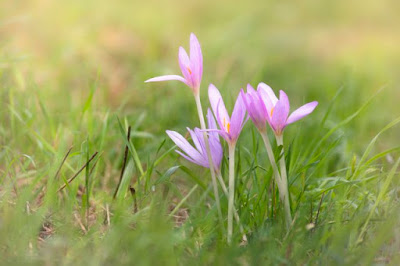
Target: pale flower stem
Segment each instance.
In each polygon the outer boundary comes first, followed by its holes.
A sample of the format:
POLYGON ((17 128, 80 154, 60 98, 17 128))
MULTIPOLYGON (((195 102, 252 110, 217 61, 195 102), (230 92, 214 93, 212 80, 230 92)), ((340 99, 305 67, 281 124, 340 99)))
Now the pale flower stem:
MULTIPOLYGON (((244 229, 241 223, 240 222, 240 218, 237 211, 235 207, 234 207, 233 211, 234 217, 236 221, 239 225, 240 227, 240 231, 243 236, 242 239, 247 242, 247 237, 245 233, 244 234, 244 229)), ((223 179, 220 171, 218 171, 217 175, 218 181, 219 181, 223 191, 226 197, 228 198, 228 191, 223 179)))
MULTIPOLYGON (((214 193, 217 209, 220 222, 223 229, 223 221, 219 196, 218 187, 216 179, 214 167, 211 155, 210 147, 207 135, 208 134, 204 131, 203 131, 203 135, 209 164, 214 193)), ((207 129, 206 126, 203 112, 200 99, 200 95, 199 94, 195 94, 195 98, 200 124, 202 131, 207 129)))
POLYGON ((282 172, 280 176, 279 172, 275 159, 270 142, 269 141, 268 136, 266 131, 260 131, 260 133, 263 139, 267 152, 273 171, 273 174, 279 190, 280 199, 284 206, 285 215, 285 219, 287 228, 289 228, 292 222, 292 218, 291 217, 289 201, 287 185, 286 176, 286 170, 285 173, 285 178, 283 178, 282 174, 282 172))
POLYGON ((283 135, 278 135, 280 136, 276 136, 277 146, 282 146, 280 164, 281 176, 282 182, 283 180, 282 188, 285 190, 284 195, 285 195, 284 200, 285 209, 286 223, 287 227, 290 228, 292 221, 291 213, 290 208, 289 196, 288 187, 288 183, 286 167, 284 152, 283 143, 283 135))
POLYGON ((235 157, 234 159, 235 153, 235 149, 236 143, 235 143, 227 145, 229 146, 229 186, 228 195, 229 193, 228 200, 228 233, 227 238, 228 244, 231 244, 233 231, 233 216, 234 200, 235 190, 234 192, 235 186, 235 175, 234 171, 235 157))

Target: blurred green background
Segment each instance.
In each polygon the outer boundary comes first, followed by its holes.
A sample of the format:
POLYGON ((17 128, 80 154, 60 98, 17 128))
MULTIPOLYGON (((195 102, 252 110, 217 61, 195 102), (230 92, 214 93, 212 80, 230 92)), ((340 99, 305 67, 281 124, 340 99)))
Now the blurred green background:
MULTIPOLYGON (((86 143, 91 143, 90 149, 100 151, 101 157, 94 183, 97 212, 109 198, 115 187, 120 171, 124 144, 115 116, 134 127, 134 142, 145 169, 154 159, 157 148, 166 137, 165 129, 174 129, 184 134, 186 127, 196 127, 198 123, 192 93, 183 84, 176 82, 145 84, 143 80, 163 74, 180 74, 177 57, 179 45, 189 49, 189 35, 193 31, 201 42, 204 58, 204 71, 201 94, 204 108, 208 106, 207 89, 209 83, 215 84, 221 91, 230 110, 240 89, 250 83, 255 87, 260 81, 269 84, 276 92, 282 88, 288 93, 293 110, 304 103, 316 100, 320 103, 314 114, 288 128, 285 136, 288 144, 297 137, 301 153, 303 148, 352 114, 381 89, 369 105, 356 118, 336 132, 332 139, 341 136, 340 143, 319 170, 317 178, 348 166, 352 160, 357 161, 373 137, 388 123, 400 115, 400 2, 396 0, 334 1, 303 0, 299 1, 157 1, 153 0, 141 1, 78 1, 33 0, 29 1, 0 1, 0 115, 1 171, 6 176, 16 176, 16 186, 43 182, 55 173, 56 167, 71 145, 76 149, 69 163, 74 166, 62 170, 62 176, 69 177, 86 159, 84 152, 86 143), (323 129, 318 127, 332 100, 338 94, 323 129)), ((374 153, 397 147, 400 134, 398 127, 385 134, 374 146, 374 153)), ((61 244, 55 241, 48 253, 63 254, 64 245, 69 245, 77 261, 84 242, 61 244)), ((55 222, 58 232, 68 238, 73 221, 63 224, 63 218, 58 217, 55 222)), ((165 170, 179 162, 196 169, 201 169, 171 156, 159 166, 165 170)), ((139 231, 131 233, 143 241, 158 238, 139 231)), ((251 124, 247 123, 241 139, 245 144, 251 135, 251 124)), ((21 214, 15 214, 3 223, 13 225, 17 219, 24 226, 21 214)), ((127 232, 117 227, 108 237, 118 239, 127 232)), ((75 200, 63 214, 70 218, 75 200)), ((183 184, 179 188, 184 196, 191 189, 183 184)), ((158 247, 162 254, 168 254, 170 246, 158 247)), ((384 163, 393 164, 393 158, 385 158, 384 163)), ((180 176, 180 182, 187 184, 186 177, 180 176)), ((10 231, 10 238, 21 235, 10 231)), ((163 150, 173 146, 169 140, 163 150)), ((167 242, 169 235, 165 234, 163 241, 167 242)), ((32 230, 31 236, 36 237, 37 232, 32 230)), ((21 198, 22 209, 26 202, 21 198)), ((78 232, 71 239, 78 239, 78 232)), ((96 223, 102 224, 102 216, 96 223)), ((126 235, 126 243, 132 240, 126 235)), ((149 225, 148 232, 154 229, 149 225)), ((9 182, 7 188, 13 189, 9 182)))
POLYGON ((73 1, 3 1, 0 5, 0 21, 2 72, 14 71, 17 85, 21 91, 33 91, 44 96, 51 110, 62 112, 86 99, 89 83, 98 78, 99 89, 96 93, 96 102, 101 108, 115 110, 124 102, 127 113, 147 112, 151 119, 145 124, 154 133, 163 133, 166 124, 173 128, 176 124, 191 125, 195 114, 185 119, 180 114, 192 109, 191 95, 182 84, 172 82, 149 85, 142 82, 146 79, 161 74, 178 73, 177 52, 180 45, 188 49, 189 34, 194 31, 202 45, 204 57, 203 97, 208 83, 213 82, 225 95, 234 96, 249 82, 255 86, 258 82, 264 81, 276 90, 286 89, 297 106, 306 100, 319 100, 321 110, 340 87, 344 86, 345 94, 337 111, 338 116, 348 108, 355 108, 376 90, 386 85, 385 94, 376 101, 382 103, 381 107, 375 107, 363 129, 366 135, 377 124, 400 111, 396 100, 399 96, 400 20, 398 13, 400 6, 399 1, 297 1, 293 3, 286 1, 199 1, 73 1), (165 108, 168 108, 168 117, 177 119, 165 119, 165 108), (170 101, 175 101, 174 108, 170 108, 170 101))
MULTIPOLYGON (((276 90, 286 89, 292 101, 292 106, 297 106, 306 101, 319 100, 321 113, 340 87, 344 86, 344 92, 334 115, 343 118, 379 89, 385 87, 383 94, 379 96, 363 121, 357 121, 360 130, 354 134, 354 140, 360 140, 360 134, 368 139, 377 132, 373 130, 380 127, 400 112, 400 108, 395 99, 399 99, 400 31, 400 19, 397 13, 400 7, 399 1, 297 1, 293 3, 286 1, 150 1, 71 1, 67 2, 43 0, 39 1, 3 1, 0 5, 0 47, 2 78, 7 72, 12 72, 13 79, 7 78, 7 82, 2 82, 3 93, 8 86, 15 87, 22 93, 41 95, 52 114, 61 115, 87 100, 89 84, 95 82, 99 86, 94 99, 100 110, 116 110, 122 106, 125 113, 134 116, 146 111, 147 119, 143 128, 157 135, 163 134, 165 129, 197 125, 191 95, 182 84, 172 82, 153 84, 143 84, 145 79, 162 74, 178 73, 177 52, 180 45, 188 49, 189 35, 191 31, 197 35, 202 45, 204 57, 203 102, 206 103, 206 88, 212 81, 231 101, 249 81, 253 86, 263 81, 276 90)), ((25 101, 35 101, 30 97, 25 101)))

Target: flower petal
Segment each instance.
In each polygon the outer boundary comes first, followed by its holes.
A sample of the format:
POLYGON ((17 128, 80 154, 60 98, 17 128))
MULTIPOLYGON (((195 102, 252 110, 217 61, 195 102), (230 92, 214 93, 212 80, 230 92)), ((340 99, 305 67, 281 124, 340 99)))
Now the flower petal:
POLYGON ((247 84, 247 93, 252 94, 250 95, 256 94, 256 92, 254 88, 249 84, 247 84))
POLYGON ((265 125, 268 118, 268 112, 262 99, 260 95, 260 93, 256 92, 253 87, 249 84, 248 83, 246 97, 242 97, 243 99, 248 113, 253 122, 259 130, 263 130, 265 129, 265 125))
POLYGON ((182 151, 176 150, 176 152, 182 156, 182 157, 191 162, 198 165, 208 168, 209 166, 208 162, 203 160, 197 161, 199 160, 194 160, 190 157, 181 152, 182 151))
POLYGON ((257 90, 260 91, 262 97, 266 104, 267 109, 271 110, 276 104, 278 100, 275 94, 271 88, 271 87, 264 83, 259 83, 257 90))
POLYGON ((200 152, 193 148, 190 144, 183 136, 176 132, 167 130, 166 132, 173 142, 184 152, 195 161, 202 162, 200 161, 204 161, 203 157, 200 153, 200 152))
POLYGON ((177 80, 182 82, 186 84, 187 84, 186 80, 181 76, 177 75, 165 75, 157 77, 156 77, 146 80, 145 83, 152 82, 166 81, 173 80, 177 80))
POLYGON ((295 122, 303 118, 313 112, 316 107, 317 107, 318 103, 317 101, 313 101, 302 106, 293 112, 289 117, 287 121, 287 124, 290 124, 295 122))
POLYGON ((277 135, 281 134, 283 129, 285 128, 287 119, 289 112, 289 102, 286 94, 282 91, 280 91, 280 98, 276 104, 274 109, 273 110, 272 118, 270 124, 277 135))
POLYGON ((198 150, 201 154, 203 150, 202 148, 201 141, 205 142, 204 141, 203 139, 199 139, 198 136, 195 131, 192 130, 188 128, 187 129, 191 136, 193 142, 197 150, 198 150))
POLYGON ((280 90, 280 96, 279 101, 281 101, 285 109, 285 112, 287 112, 286 118, 289 114, 290 110, 290 105, 289 100, 287 95, 284 91, 280 90))
POLYGON ((232 139, 235 140, 239 137, 240 132, 242 129, 244 123, 243 122, 244 119, 246 114, 246 109, 242 98, 240 94, 239 94, 236 101, 232 114, 231 118, 230 133, 232 139))
POLYGON ((184 48, 183 47, 179 47, 179 52, 178 59, 179 63, 183 76, 186 80, 190 87, 193 87, 193 80, 191 66, 190 60, 184 48))
POLYGON ((203 58, 201 49, 200 44, 195 34, 191 33, 190 38, 190 58, 192 70, 193 71, 195 75, 195 80, 199 86, 202 78, 203 68, 203 58))
POLYGON ((210 149, 213 161, 215 168, 219 170, 220 168, 221 163, 223 155, 223 151, 221 143, 217 139, 213 138, 210 137, 209 139, 210 149))
MULTIPOLYGON (((206 151, 204 136, 204 131, 198 128, 196 128, 195 127, 194 132, 199 142, 200 146, 200 148, 198 149, 201 153, 204 159, 208 160, 207 149, 206 151)), ((206 137, 208 138, 207 134, 206 137)))
POLYGON ((210 83, 208 92, 210 104, 218 123, 220 127, 220 129, 224 129, 225 130, 226 123, 230 123, 230 119, 225 106, 221 95, 218 89, 212 84, 211 85, 210 83))
MULTIPOLYGON (((214 117, 210 108, 208 108, 207 112, 207 116, 208 128, 211 129, 217 129, 216 121, 215 121, 214 117)), ((216 138, 219 142, 219 136, 217 132, 210 132, 210 137, 216 138)))

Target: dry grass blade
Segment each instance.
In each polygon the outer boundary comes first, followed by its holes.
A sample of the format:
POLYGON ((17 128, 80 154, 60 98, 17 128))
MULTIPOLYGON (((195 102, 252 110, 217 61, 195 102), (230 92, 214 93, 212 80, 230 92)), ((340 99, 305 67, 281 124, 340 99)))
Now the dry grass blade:
POLYGON ((57 190, 57 192, 59 192, 64 189, 67 185, 68 184, 70 183, 83 171, 96 156, 97 156, 98 152, 95 152, 91 157, 85 164, 85 165, 80 168, 75 175, 71 177, 68 181, 57 190))
MULTIPOLYGON (((122 181, 123 175, 125 171, 128 155, 129 148, 127 144, 125 147, 124 159, 123 164, 121 171, 119 180, 117 186, 113 195, 113 199, 115 199, 120 186, 122 181)), ((128 127, 127 140, 129 144, 130 139, 131 127, 131 126, 128 127)))
POLYGON ((55 180, 58 176, 61 170, 61 169, 69 155, 73 147, 74 146, 71 146, 66 154, 63 159, 54 177, 55 180))

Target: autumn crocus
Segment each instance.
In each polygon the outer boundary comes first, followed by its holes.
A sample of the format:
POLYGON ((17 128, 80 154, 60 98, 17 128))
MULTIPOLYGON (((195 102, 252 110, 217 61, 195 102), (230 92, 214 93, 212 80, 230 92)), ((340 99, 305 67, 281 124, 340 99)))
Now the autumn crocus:
POLYGON ((166 75, 152 78, 144 82, 155 82, 173 80, 177 80, 182 82, 188 86, 192 90, 195 100, 200 123, 201 128, 203 131, 204 142, 209 164, 217 209, 221 225, 222 223, 222 214, 220 206, 218 188, 214 168, 213 161, 211 155, 210 144, 208 140, 207 133, 205 132, 206 128, 204 116, 200 98, 200 87, 203 71, 203 58, 200 44, 196 36, 191 32, 190 39, 190 55, 188 55, 185 49, 181 46, 179 49, 178 59, 182 74, 182 76, 176 75, 166 75))
POLYGON ((257 92, 250 86, 248 86, 248 92, 245 94, 242 90, 242 96, 246 105, 247 110, 254 123, 259 130, 264 141, 271 164, 274 171, 275 178, 280 192, 280 199, 284 205, 287 228, 289 227, 292 220, 290 210, 287 175, 283 148, 280 161, 280 175, 278 172, 275 160, 263 122, 264 124, 266 120, 274 132, 279 146, 283 146, 283 132, 287 125, 295 122, 311 113, 315 109, 318 104, 316 101, 308 103, 299 108, 289 115, 290 106, 288 98, 285 92, 281 91, 279 99, 276 96, 272 89, 264 83, 260 83, 257 88, 257 92))
MULTIPOLYGON (((194 144, 194 147, 180 134, 174 131, 167 130, 166 132, 171 139, 182 151, 176 150, 176 152, 189 161, 196 164, 204 167, 209 169, 209 164, 208 160, 203 136, 203 131, 202 133, 200 129, 196 128, 193 130, 188 129, 194 144)), ((220 169, 223 156, 223 149, 219 139, 219 134, 213 130, 217 129, 216 123, 212 113, 210 109, 208 109, 207 116, 209 132, 209 142, 210 146, 211 154, 213 161, 214 169, 223 191, 228 198, 228 191, 222 177, 220 169)), ((247 238, 244 232, 243 226, 240 223, 240 219, 238 214, 236 210, 234 210, 234 217, 239 225, 240 226, 240 230, 243 235, 243 239, 247 242, 247 238)))
POLYGON ((287 184, 285 187, 286 182, 282 179, 278 169, 269 139, 267 134, 266 125, 267 121, 270 121, 270 114, 267 110, 265 102, 272 102, 269 98, 269 94, 272 90, 264 83, 260 83, 256 92, 250 84, 247 85, 247 90, 246 94, 242 88, 241 92, 241 96, 246 107, 248 113, 252 121, 258 130, 263 139, 264 143, 271 166, 273 170, 273 174, 274 178, 279 190, 279 194, 281 202, 284 206, 285 214, 285 219, 287 227, 289 227, 292 220, 291 215, 287 184), (265 88, 269 88, 268 90, 265 88))
POLYGON ((303 118, 313 112, 319 102, 315 101, 306 104, 297 109, 291 114, 289 116, 290 106, 289 99, 285 92, 281 90, 278 99, 272 89, 267 85, 261 82, 259 86, 261 96, 265 104, 266 110, 268 115, 267 120, 269 124, 273 130, 276 136, 281 136, 284 130, 288 125, 293 123, 303 118))
POLYGON ((244 105, 242 97, 238 96, 231 116, 229 116, 221 95, 217 88, 212 84, 210 84, 208 93, 211 106, 220 128, 217 132, 225 139, 228 144, 229 152, 229 171, 228 202, 228 232, 227 239, 229 244, 231 243, 233 231, 233 216, 235 212, 234 209, 234 176, 235 148, 237 140, 244 125, 247 119, 245 119, 246 113, 246 109, 244 105))
POLYGON ((195 34, 191 33, 190 38, 190 55, 188 55, 186 51, 183 47, 179 47, 179 52, 178 57, 179 65, 183 76, 175 75, 166 75, 152 78, 144 82, 155 82, 173 80, 181 81, 189 87, 190 87, 195 95, 200 93, 199 92, 203 71, 203 58, 201 49, 200 44, 195 34))
POLYGON ((212 84, 210 84, 208 93, 211 106, 220 128, 218 132, 227 142, 231 146, 235 145, 243 127, 247 119, 245 121, 246 109, 242 97, 238 96, 232 113, 231 117, 229 116, 225 106, 224 102, 220 93, 218 89, 212 84))
MULTIPOLYGON (((299 120, 312 113, 318 104, 318 102, 314 101, 306 104, 297 109, 289 115, 290 109, 290 105, 288 97, 285 92, 281 90, 279 96, 279 100, 276 96, 273 91, 267 84, 261 83, 260 86, 260 92, 262 97, 263 97, 268 114, 268 122, 275 134, 277 143, 278 146, 282 146, 280 164, 280 169, 281 179, 283 183, 282 187, 287 190, 287 173, 284 153, 283 144, 283 132, 286 127, 287 126, 299 120)), ((286 200, 285 205, 289 205, 288 199, 284 199, 286 200)), ((287 210, 291 206, 286 206, 287 210)), ((287 198, 289 195, 287 192, 287 198)))
POLYGON ((250 118, 254 124, 260 132, 264 132, 266 129, 266 124, 268 117, 268 115, 266 107, 262 97, 261 98, 260 89, 259 87, 257 91, 253 90, 255 89, 249 84, 247 86, 247 90, 246 94, 242 88, 240 93, 248 113, 250 118))
MULTIPOLYGON (((182 151, 177 150, 176 152, 189 161, 196 164, 209 169, 209 163, 207 154, 202 130, 198 128, 192 130, 188 128, 188 132, 189 132, 193 142, 194 146, 189 143, 182 135, 174 131, 167 130, 166 132, 171 139, 182 151)), ((218 134, 215 132, 209 132, 209 142, 210 146, 211 154, 215 168, 214 170, 218 172, 220 171, 220 167, 223 155, 223 150, 219 138, 218 134)), ((209 129, 216 129, 216 123, 210 109, 207 115, 209 129)))

